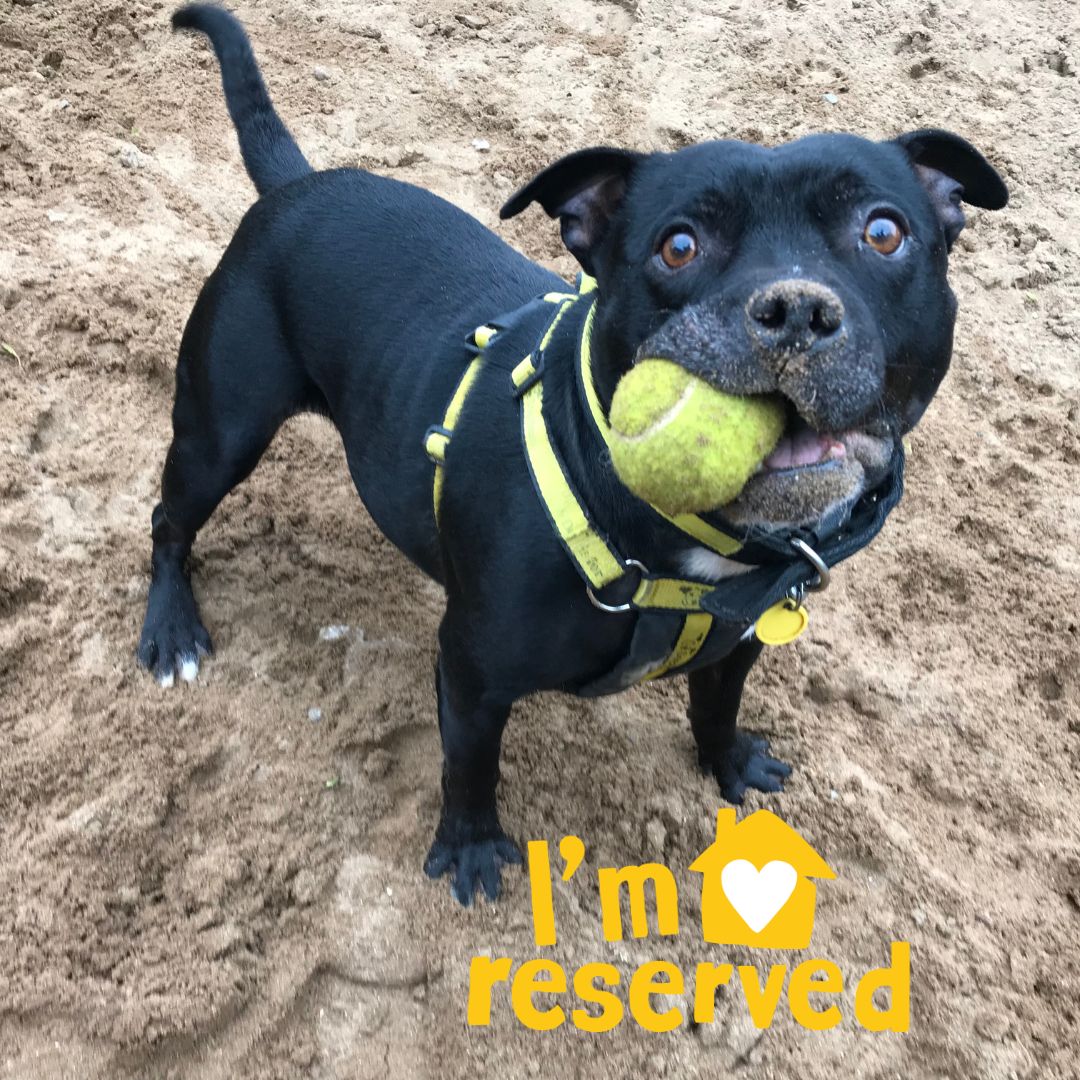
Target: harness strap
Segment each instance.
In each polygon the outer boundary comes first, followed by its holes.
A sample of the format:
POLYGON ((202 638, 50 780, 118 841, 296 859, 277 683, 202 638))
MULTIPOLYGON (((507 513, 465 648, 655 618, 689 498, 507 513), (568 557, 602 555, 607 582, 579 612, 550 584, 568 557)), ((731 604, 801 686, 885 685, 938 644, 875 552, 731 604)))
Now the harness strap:
POLYGON ((715 588, 715 584, 646 574, 639 565, 623 558, 604 534, 592 522, 551 439, 543 409, 544 352, 569 308, 580 298, 580 294, 559 300, 560 306, 535 351, 518 363, 511 373, 511 383, 521 403, 522 435, 530 472, 541 503, 574 566, 589 585, 589 597, 601 608, 592 591, 625 579, 629 573, 640 573, 640 579, 629 601, 606 610, 639 612, 639 618, 650 612, 672 612, 686 615, 666 659, 640 677, 645 680, 656 678, 693 660, 704 644, 713 625, 713 616, 702 611, 702 599, 715 588))
POLYGON ((643 572, 638 565, 622 557, 610 541, 591 520, 552 441, 543 409, 543 354, 564 315, 579 297, 564 299, 535 351, 518 363, 511 373, 511 381, 522 408, 522 436, 531 475, 541 503, 572 562, 592 589, 598 590, 623 579, 632 573, 640 573, 640 580, 626 604, 615 605, 614 610, 655 610, 701 613, 701 600, 716 587, 711 583, 657 576, 643 572))
MULTIPOLYGON (((614 610, 675 613, 685 617, 667 657, 641 678, 651 680, 691 661, 707 640, 715 618, 702 610, 702 599, 715 587, 711 584, 650 575, 632 568, 589 517, 550 436, 543 408, 543 356, 565 314, 581 297, 596 290, 595 280, 583 276, 579 293, 548 292, 542 299, 558 307, 536 349, 514 367, 510 379, 521 404, 522 437, 531 476, 541 503, 568 556, 593 592, 626 578, 629 573, 640 572, 640 578, 629 600, 614 610)), ((430 426, 422 443, 434 465, 433 506, 437 527, 439 523, 446 459, 453 432, 484 360, 484 349, 498 330, 485 324, 474 332, 472 341, 478 351, 459 380, 440 424, 430 426)), ((724 552, 736 551, 738 544, 696 518, 694 524, 700 522, 701 542, 724 552)), ((595 395, 590 376, 586 383, 594 401, 595 395)))
POLYGON ((642 609, 659 609, 675 611, 702 611, 702 599, 716 588, 714 583, 704 583, 680 579, 656 577, 643 575, 640 583, 631 600, 632 606, 642 609))
POLYGON ((549 343, 562 318, 576 300, 576 296, 562 301, 534 354, 529 354, 512 370, 511 379, 515 394, 521 402, 522 437, 533 482, 546 513, 572 562, 592 588, 600 589, 622 578, 626 572, 624 562, 607 539, 590 521, 551 440, 543 410, 543 351, 549 343))
POLYGON ((649 681, 660 677, 669 671, 682 666, 693 659, 704 645, 713 626, 713 616, 701 612, 686 615, 681 631, 669 656, 658 666, 643 677, 642 681, 649 681))
POLYGON ((433 508, 437 527, 439 520, 446 455, 452 435, 469 392, 479 373, 483 357, 483 350, 496 331, 490 326, 481 326, 474 331, 473 340, 480 351, 465 369, 448 404, 442 423, 428 428, 423 440, 424 449, 435 466, 433 485, 433 508))
MULTIPOLYGON (((533 484, 544 510, 567 554, 585 583, 590 600, 604 611, 638 613, 639 620, 651 616, 646 635, 654 641, 652 657, 667 651, 666 658, 636 678, 645 682, 689 664, 701 650, 719 618, 732 626, 742 621, 733 611, 725 620, 717 602, 717 584, 649 574, 639 562, 625 558, 590 518, 553 441, 545 418, 543 388, 544 354, 569 308, 596 289, 595 279, 582 275, 577 292, 550 292, 539 299, 557 307, 536 348, 510 371, 514 396, 520 401, 522 439, 533 484), (625 581, 629 598, 612 605, 601 602, 594 592, 625 581)), ((435 465, 432 502, 438 526, 447 452, 464 404, 484 362, 484 351, 502 324, 479 326, 470 343, 477 353, 460 378, 440 424, 432 425, 424 436, 424 448, 435 465)), ((595 305, 590 302, 578 345, 578 375, 592 421, 608 447, 611 437, 592 378, 590 347, 595 305)), ((725 557, 741 551, 744 544, 695 514, 670 516, 651 506, 652 511, 707 548, 725 557)), ((805 611, 787 599, 787 589, 759 620, 782 609, 801 610, 805 627, 805 611)), ((786 643, 799 634, 777 632, 770 644, 786 643)), ((634 640, 646 625, 639 622, 634 640)))

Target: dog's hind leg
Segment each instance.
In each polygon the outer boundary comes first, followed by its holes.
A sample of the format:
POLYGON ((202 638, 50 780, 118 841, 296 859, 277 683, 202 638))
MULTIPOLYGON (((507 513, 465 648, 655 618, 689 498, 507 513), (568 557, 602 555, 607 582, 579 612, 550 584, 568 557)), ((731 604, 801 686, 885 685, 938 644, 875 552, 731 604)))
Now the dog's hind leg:
POLYGON ((164 687, 172 684, 176 675, 189 682, 197 675, 201 656, 211 653, 211 639, 201 620, 192 589, 187 561, 196 535, 222 499, 252 471, 283 421, 298 411, 319 407, 318 395, 285 345, 269 298, 255 295, 223 297, 213 278, 198 301, 184 336, 177 368, 172 440, 161 479, 161 500, 152 513, 152 576, 137 658, 164 687))

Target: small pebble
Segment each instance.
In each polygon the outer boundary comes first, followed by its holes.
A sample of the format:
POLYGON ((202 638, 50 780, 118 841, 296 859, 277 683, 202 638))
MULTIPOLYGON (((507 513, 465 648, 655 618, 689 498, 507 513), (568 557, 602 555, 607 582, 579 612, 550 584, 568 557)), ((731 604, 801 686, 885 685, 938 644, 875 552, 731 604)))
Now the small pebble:
POLYGON ((145 154, 134 145, 130 143, 122 143, 118 150, 118 154, 121 165, 127 168, 132 169, 142 168, 149 164, 150 160, 149 156, 145 154))
POLYGON ((330 625, 320 629, 319 634, 319 641, 330 642, 339 640, 348 634, 349 630, 349 625, 330 625))
POLYGON ((322 717, 322 710, 318 707, 310 707, 307 713, 308 720, 314 723, 321 721, 322 717))
POLYGON ((467 14, 456 14, 456 19, 469 29, 478 30, 482 29, 488 25, 490 21, 487 17, 481 15, 467 14))
POLYGON ((823 96, 823 100, 827 103, 833 105, 837 104, 839 100, 838 96, 832 93, 824 93, 823 96))
POLYGON ((486 152, 490 150, 490 143, 487 139, 478 138, 472 140, 472 147, 479 152, 486 152))
POLYGON ((915 923, 919 928, 925 925, 927 917, 925 912, 920 908, 915 908, 912 913, 912 917, 915 923))
POLYGON ((129 909, 136 906, 140 898, 140 892, 138 888, 134 886, 128 885, 126 886, 121 886, 118 891, 118 898, 122 906, 129 909))
POLYGON ((322 66, 314 66, 312 73, 314 78, 318 81, 329 81, 330 77, 330 73, 328 69, 322 66))

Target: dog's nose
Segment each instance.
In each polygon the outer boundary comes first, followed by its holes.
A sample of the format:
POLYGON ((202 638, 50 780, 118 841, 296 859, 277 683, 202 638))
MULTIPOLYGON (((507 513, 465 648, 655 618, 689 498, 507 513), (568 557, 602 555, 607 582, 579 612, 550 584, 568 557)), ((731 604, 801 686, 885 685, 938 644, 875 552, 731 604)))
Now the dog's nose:
POLYGON ((746 305, 747 327, 752 338, 769 352, 783 354, 806 352, 836 335, 843 327, 844 307, 836 293, 821 283, 802 279, 787 279, 774 282, 756 291, 746 305))

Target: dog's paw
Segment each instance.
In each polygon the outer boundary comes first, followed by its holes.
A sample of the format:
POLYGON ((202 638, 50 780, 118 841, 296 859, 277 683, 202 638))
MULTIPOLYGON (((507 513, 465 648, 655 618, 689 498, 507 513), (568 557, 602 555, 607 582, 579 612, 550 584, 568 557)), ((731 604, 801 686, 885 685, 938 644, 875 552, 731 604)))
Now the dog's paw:
POLYGON ((481 887, 490 901, 497 899, 500 889, 500 870, 502 865, 518 865, 524 861, 519 847, 498 829, 495 834, 486 837, 455 842, 436 837, 424 863, 424 872, 434 880, 447 873, 451 873, 451 892, 463 906, 470 906, 477 888, 481 887))
POLYGON ((155 585, 151 590, 146 616, 136 654, 139 665, 149 671, 163 688, 171 687, 178 676, 182 681, 191 682, 197 677, 201 659, 213 653, 210 635, 200 620, 195 602, 189 588, 169 593, 155 585))
POLYGON ((792 772, 791 767, 769 755, 769 743, 764 737, 737 730, 734 744, 715 760, 702 762, 702 767, 714 776, 725 800, 741 806, 746 790, 753 789, 769 793, 782 791, 784 781, 792 772))

